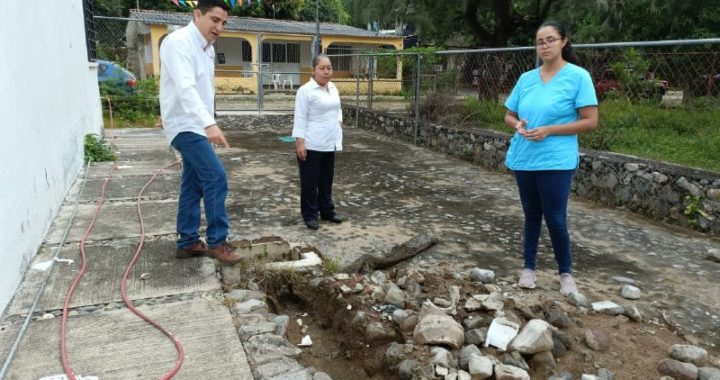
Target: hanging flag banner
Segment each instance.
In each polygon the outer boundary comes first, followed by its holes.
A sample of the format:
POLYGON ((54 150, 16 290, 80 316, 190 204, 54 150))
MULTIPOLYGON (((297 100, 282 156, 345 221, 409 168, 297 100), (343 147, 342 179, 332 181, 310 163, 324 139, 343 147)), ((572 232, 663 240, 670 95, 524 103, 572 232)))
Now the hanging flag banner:
POLYGON ((188 7, 188 6, 185 0, 179 0, 180 4, 184 7, 188 7))
POLYGON ((172 0, 170 1, 178 7, 180 6, 178 0, 172 0))
POLYGON ((195 8, 196 4, 195 5, 195 1, 191 0, 186 0, 186 1, 188 4, 190 8, 195 8))
POLYGON ((235 0, 230 0, 230 3, 231 7, 235 7, 235 0))

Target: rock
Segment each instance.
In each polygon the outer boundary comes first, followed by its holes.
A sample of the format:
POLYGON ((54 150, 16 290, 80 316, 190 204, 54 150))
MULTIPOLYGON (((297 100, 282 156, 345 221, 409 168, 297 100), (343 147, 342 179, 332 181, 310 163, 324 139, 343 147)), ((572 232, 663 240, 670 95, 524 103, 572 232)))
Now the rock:
POLYGON ((580 380, 600 380, 597 376, 589 374, 582 374, 580 380))
POLYGON ((600 313, 612 315, 618 315, 624 313, 624 308, 616 303, 609 301, 602 301, 600 302, 596 302, 592 303, 593 311, 600 313))
POLYGON ((476 268, 472 268, 469 273, 471 281, 486 283, 490 283, 494 280, 495 274, 493 271, 484 269, 476 268))
POLYGON ((480 349, 476 346, 472 344, 465 346, 459 351, 458 357, 458 363, 460 368, 466 370, 468 369, 468 364, 469 360, 473 355, 482 356, 480 349))
POLYGON ((488 297, 482 304, 485 309, 493 311, 502 310, 504 306, 504 301, 501 292, 493 292, 488 297))
POLYGON ((457 375, 457 380, 472 380, 472 378, 470 374, 469 373, 462 370, 458 370, 457 375))
POLYGON ((442 345, 449 346, 455 349, 460 348, 464 342, 464 331, 461 325, 448 315, 432 313, 422 317, 414 330, 413 337, 416 342, 420 344, 431 345, 442 345))
POLYGON ((676 185, 688 191, 693 196, 701 196, 702 192, 700 188, 695 183, 688 181, 685 177, 681 177, 676 181, 676 185))
POLYGON ((706 257, 707 259, 716 262, 720 262, 720 249, 715 249, 713 248, 708 250, 708 253, 706 257))
POLYGON ((366 338, 370 341, 376 341, 391 340, 395 338, 395 330, 378 321, 367 324, 366 330, 366 338))
POLYGON ((561 308, 555 307, 547 311, 546 317, 546 321, 552 325, 559 328, 566 328, 571 325, 571 321, 567 314, 561 308))
POLYGON ((261 312, 267 312, 267 307, 266 302, 255 299, 249 299, 249 300, 237 303, 233 306, 233 312, 240 314, 247 314, 255 312, 263 313, 261 312))
POLYGON ((694 365, 689 363, 685 363, 672 359, 665 359, 660 361, 657 369, 660 374, 670 376, 677 380, 696 380, 698 375, 698 368, 694 365))
POLYGON ((572 374, 565 372, 559 375, 553 375, 548 378, 548 380, 573 380, 572 374))
POLYGON ((465 332, 465 343, 470 344, 474 344, 478 345, 483 343, 485 340, 487 332, 487 328, 481 328, 479 329, 470 329, 465 332))
POLYGON ((271 334, 259 334, 249 338, 247 343, 242 344, 248 353, 253 355, 268 354, 277 354, 285 356, 298 356, 303 350, 287 342, 282 336, 271 334))
POLYGON ((266 298, 266 294, 262 292, 249 290, 245 289, 235 289, 225 295, 225 299, 232 302, 236 303, 241 302, 252 299, 264 301, 266 298))
POLYGON ((551 352, 554 357, 557 358, 563 357, 565 356, 567 352, 567 348, 566 347, 560 340, 555 337, 553 337, 553 348, 551 352))
POLYGON ((705 364, 708 356, 707 351, 699 347, 691 345, 675 344, 670 349, 669 356, 673 359, 683 362, 690 363, 700 366, 705 364))
POLYGON ((714 201, 720 201, 720 189, 708 189, 706 193, 707 198, 708 198, 714 201))
POLYGON ((388 367, 393 370, 397 368, 400 362, 405 358, 406 354, 404 345, 400 344, 396 342, 392 342, 388 347, 385 354, 384 359, 384 364, 388 367))
POLYGON ((622 325, 629 322, 629 318, 627 316, 623 315, 619 315, 614 317, 611 321, 611 326, 615 328, 620 328, 618 327, 622 325))
POLYGON ((640 289, 634 286, 630 285, 623 285, 620 291, 621 296, 627 299, 629 299, 636 300, 641 298, 641 293, 640 289))
POLYGON ((324 372, 315 372, 312 377, 312 380, 334 380, 329 375, 324 372))
POLYGON ((285 315, 280 315, 273 318, 273 322, 276 324, 275 334, 282 336, 284 336, 286 333, 289 322, 289 316, 285 315))
POLYGON ((720 380, 720 369, 712 367, 702 367, 698 369, 698 380, 720 380))
POLYGON ((590 307, 590 303, 588 299, 582 294, 578 292, 573 292, 568 295, 568 301, 573 305, 580 307, 588 308, 590 307))
POLYGON ((433 353, 432 364, 442 366, 440 367, 456 369, 457 367, 457 361, 452 353, 445 349, 441 347, 435 347, 430 351, 433 353))
POLYGON ((436 365, 435 368, 435 373, 436 375, 444 378, 445 376, 449 375, 449 369, 445 367, 438 365, 436 365))
POLYGON ((403 291, 395 284, 391 284, 386 291, 385 297, 384 298, 384 302, 390 304, 394 305, 399 308, 404 309, 405 307, 405 295, 403 291))
POLYGON ((474 329, 482 327, 485 322, 482 316, 480 315, 471 315, 463 320, 463 325, 464 325, 466 329, 474 329))
POLYGON ((357 311, 351 322, 353 324, 359 324, 365 322, 365 321, 367 318, 367 313, 363 311, 357 311))
POLYGON ((484 356, 472 355, 469 360, 468 366, 469 368, 468 372, 471 376, 473 380, 478 379, 485 379, 491 377, 493 374, 493 370, 494 366, 492 361, 488 358, 484 356))
POLYGON ((551 352, 549 351, 543 351, 533 355, 531 359, 529 364, 533 371, 538 372, 536 371, 552 370, 556 368, 556 362, 551 352))
POLYGON ((264 321, 259 322, 251 324, 245 324, 241 325, 238 329, 238 334, 243 342, 248 340, 250 337, 261 334, 270 333, 276 333, 278 326, 274 322, 264 321))
POLYGON ((413 377, 413 372, 419 365, 417 361, 412 359, 405 359, 399 364, 398 369, 398 374, 400 379, 407 380, 411 380, 413 377))
POLYGON ((601 380, 614 380, 615 373, 605 368, 601 368, 598 370, 597 377, 601 380))
POLYGON ((402 309, 396 309, 392 314, 392 320, 398 324, 398 325, 402 325, 402 324, 409 316, 408 312, 402 309))
POLYGON ((643 317, 639 310, 636 306, 632 305, 627 305, 623 306, 624 313, 623 314, 633 320, 633 321, 640 322, 643 320, 643 317))
POLYGON ((470 297, 466 302, 464 308, 469 312, 473 312, 481 309, 482 308, 482 304, 479 300, 474 297, 470 297))
POLYGON ((529 374, 524 370, 516 367, 505 365, 496 365, 495 368, 495 380, 530 380, 529 374))
POLYGON ((521 354, 517 351, 514 351, 510 353, 504 353, 501 360, 502 364, 504 364, 520 368, 528 372, 530 368, 521 354))
POLYGON ((418 315, 414 314, 409 316, 400 324, 400 328, 402 332, 408 333, 414 330, 418 323, 418 315))
POLYGON ((612 279, 620 283, 626 284, 633 285, 635 284, 635 280, 627 277, 621 276, 613 276, 612 279))
POLYGON ((585 333, 585 341, 588 346, 592 349, 596 351, 605 351, 609 349, 609 339, 608 335, 604 332, 600 330, 596 329, 588 329, 585 333))
POLYGON ((375 301, 380 302, 384 301, 385 297, 385 291, 379 286, 375 286, 377 287, 374 287, 371 294, 371 298, 375 301))
POLYGON ((548 351, 552 350, 554 345, 553 343, 551 326, 545 321, 538 319, 533 319, 528 322, 521 330, 517 336, 510 342, 509 349, 512 350, 518 351, 524 354, 532 354, 543 351, 548 351))
POLYGON ((387 279, 385 272, 381 271, 374 271, 370 276, 370 281, 373 283, 377 285, 382 285, 387 279))

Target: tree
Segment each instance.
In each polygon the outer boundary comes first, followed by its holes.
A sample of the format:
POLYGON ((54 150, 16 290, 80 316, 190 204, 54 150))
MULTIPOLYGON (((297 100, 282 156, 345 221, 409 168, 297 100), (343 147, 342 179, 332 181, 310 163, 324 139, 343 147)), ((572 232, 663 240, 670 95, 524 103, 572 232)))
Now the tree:
POLYGON ((328 22, 346 24, 350 21, 350 16, 345 9, 341 0, 302 0, 302 3, 299 14, 299 19, 305 21, 314 22, 316 13, 316 1, 319 1, 319 21, 324 22, 328 22))

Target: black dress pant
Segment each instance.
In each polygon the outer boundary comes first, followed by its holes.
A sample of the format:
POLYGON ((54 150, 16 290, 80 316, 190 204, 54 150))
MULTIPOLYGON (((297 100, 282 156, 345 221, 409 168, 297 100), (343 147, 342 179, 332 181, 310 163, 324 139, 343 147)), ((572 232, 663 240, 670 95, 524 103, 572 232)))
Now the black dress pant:
POLYGON ((298 160, 301 184, 301 213, 304 221, 318 220, 318 212, 323 216, 330 216, 334 214, 334 205, 332 199, 332 188, 334 173, 334 166, 335 152, 324 152, 307 150, 306 161, 298 160))

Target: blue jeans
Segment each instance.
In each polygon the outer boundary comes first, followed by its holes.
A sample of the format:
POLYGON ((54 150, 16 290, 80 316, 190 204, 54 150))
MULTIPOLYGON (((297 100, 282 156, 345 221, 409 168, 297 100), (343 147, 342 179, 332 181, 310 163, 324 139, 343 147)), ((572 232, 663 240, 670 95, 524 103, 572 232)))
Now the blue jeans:
POLYGON ((524 229, 524 241, 523 245, 525 268, 535 270, 538 245, 543 217, 549 232, 555 257, 558 264, 560 274, 571 272, 572 261, 570 251, 570 242, 567 227, 567 206, 572 180, 575 170, 549 170, 545 171, 514 171, 518 186, 525 218, 524 229))
POLYGON ((203 198, 207 222, 206 236, 208 247, 213 248, 226 243, 228 232, 228 220, 225 205, 225 201, 228 191, 226 173, 222 164, 214 152, 208 139, 204 136, 190 132, 182 132, 173 139, 171 145, 181 153, 183 166, 177 214, 178 249, 189 248, 199 240, 199 231, 201 220, 200 200, 203 198))

